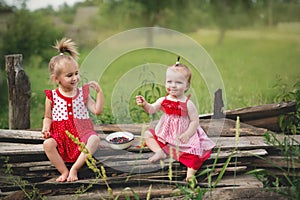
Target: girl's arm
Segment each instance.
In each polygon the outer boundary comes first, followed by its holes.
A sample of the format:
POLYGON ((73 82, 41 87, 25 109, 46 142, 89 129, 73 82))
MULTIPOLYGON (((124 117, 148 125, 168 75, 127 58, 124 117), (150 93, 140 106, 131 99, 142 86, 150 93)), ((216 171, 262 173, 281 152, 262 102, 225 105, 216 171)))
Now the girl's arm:
POLYGON ((52 110, 51 105, 52 101, 47 98, 46 97, 45 104, 45 112, 43 121, 43 125, 42 132, 43 136, 45 139, 50 137, 50 129, 52 121, 52 110))
POLYGON ((94 101, 91 97, 91 96, 88 97, 87 106, 88 109, 93 113, 97 115, 100 115, 102 111, 104 102, 104 99, 102 90, 98 83, 96 81, 92 81, 90 82, 89 83, 90 87, 92 87, 97 92, 96 101, 94 101))
POLYGON ((187 143, 190 138, 196 131, 199 125, 199 117, 197 109, 193 102, 190 100, 189 100, 187 105, 189 120, 190 118, 190 123, 187 130, 179 136, 179 140, 184 143, 187 143))
POLYGON ((144 97, 139 95, 140 96, 136 96, 136 101, 137 105, 142 106, 142 107, 146 113, 152 114, 156 113, 160 109, 162 101, 163 101, 164 97, 159 98, 157 101, 151 104, 146 101, 144 97))

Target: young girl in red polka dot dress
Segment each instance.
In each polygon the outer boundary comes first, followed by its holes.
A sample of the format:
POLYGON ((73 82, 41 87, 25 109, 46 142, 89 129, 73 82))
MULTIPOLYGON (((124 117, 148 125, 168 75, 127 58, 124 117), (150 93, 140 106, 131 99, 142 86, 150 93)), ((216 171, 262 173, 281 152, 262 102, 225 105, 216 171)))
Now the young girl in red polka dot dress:
POLYGON ((171 154, 173 158, 184 164, 187 168, 186 180, 189 181, 193 180, 195 174, 202 165, 204 161, 210 157, 211 149, 216 145, 213 141, 209 139, 199 124, 199 117, 196 107, 190 99, 190 95, 185 97, 185 92, 190 88, 191 72, 185 65, 179 63, 179 61, 174 65, 168 67, 166 73, 166 80, 165 84, 167 95, 158 99, 157 101, 151 104, 147 102, 143 96, 136 96, 136 103, 141 106, 147 113, 152 114, 162 109, 163 113, 156 127, 145 132, 145 140, 148 147, 154 152, 153 156, 148 159, 151 163, 166 158, 167 154, 171 154))
POLYGON ((76 60, 78 56, 75 44, 69 39, 63 38, 60 42, 56 42, 55 48, 59 51, 59 55, 53 57, 49 63, 50 77, 58 86, 58 88, 51 90, 45 90, 46 97, 45 106, 45 113, 43 123, 42 133, 45 140, 43 144, 44 149, 47 156, 50 161, 61 174, 56 180, 58 182, 62 182, 67 181, 72 182, 78 180, 78 170, 85 164, 86 154, 80 152, 77 145, 67 136, 66 131, 67 130, 76 137, 78 137, 81 142, 85 143, 86 147, 92 155, 98 147, 100 140, 99 136, 94 130, 93 123, 89 117, 88 110, 98 116, 102 111, 103 105, 103 93, 98 83, 94 81, 89 82, 81 87, 77 87, 80 79, 78 62, 76 60), (94 89, 97 93, 96 100, 93 100, 90 95, 90 88, 94 89), (72 168, 68 169, 65 163, 73 163, 72 168))

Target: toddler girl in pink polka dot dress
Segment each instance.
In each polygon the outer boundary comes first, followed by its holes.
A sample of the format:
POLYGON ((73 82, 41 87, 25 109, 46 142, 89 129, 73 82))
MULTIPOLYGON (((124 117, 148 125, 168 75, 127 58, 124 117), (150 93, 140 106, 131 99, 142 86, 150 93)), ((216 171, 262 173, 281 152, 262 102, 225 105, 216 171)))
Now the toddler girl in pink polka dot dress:
POLYGON ((42 134, 45 139, 43 146, 46 154, 50 161, 61 174, 56 180, 59 182, 70 181, 70 182, 78 180, 78 170, 85 164, 86 154, 80 152, 77 145, 70 139, 66 133, 66 130, 83 142, 91 154, 95 152, 99 144, 100 140, 97 133, 94 131, 94 127, 89 115, 88 110, 97 115, 102 112, 103 104, 103 93, 98 83, 94 81, 89 82, 81 87, 77 87, 80 79, 78 62, 76 60, 78 54, 74 43, 69 39, 63 38, 61 41, 56 43, 56 47, 60 54, 51 58, 49 65, 51 79, 58 85, 58 88, 51 90, 45 90, 46 97, 45 108, 45 114, 43 122, 42 134), (97 92, 96 102, 90 96, 90 88, 92 88, 97 92), (70 170, 66 167, 65 162, 73 164, 70 170), (68 53, 70 55, 65 55, 64 53, 68 53))

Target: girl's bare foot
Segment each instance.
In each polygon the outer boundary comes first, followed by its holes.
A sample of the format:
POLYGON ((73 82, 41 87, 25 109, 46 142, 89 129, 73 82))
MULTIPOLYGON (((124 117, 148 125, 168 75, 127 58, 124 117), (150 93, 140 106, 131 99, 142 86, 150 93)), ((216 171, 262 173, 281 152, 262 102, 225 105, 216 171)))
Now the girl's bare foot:
POLYGON ((104 148, 108 148, 109 146, 109 144, 105 141, 101 140, 98 145, 98 148, 101 148, 99 149, 104 148))
POLYGON ((148 161, 153 162, 155 162, 159 160, 165 159, 167 157, 164 151, 162 149, 156 152, 155 153, 153 156, 148 159, 148 161))
POLYGON ((69 175, 67 179, 68 182, 73 182, 78 180, 77 171, 78 170, 72 169, 71 168, 69 175))
POLYGON ((68 172, 66 173, 61 174, 61 176, 59 176, 56 180, 56 182, 62 182, 66 181, 69 174, 68 172))

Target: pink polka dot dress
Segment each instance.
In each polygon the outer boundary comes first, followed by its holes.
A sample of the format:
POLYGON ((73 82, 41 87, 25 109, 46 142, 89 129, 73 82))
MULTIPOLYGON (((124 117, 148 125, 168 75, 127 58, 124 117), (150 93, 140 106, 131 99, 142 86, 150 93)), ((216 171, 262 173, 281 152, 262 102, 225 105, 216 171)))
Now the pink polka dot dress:
POLYGON ((88 138, 92 135, 98 135, 94 130, 93 124, 91 120, 86 106, 89 95, 89 85, 87 84, 77 89, 77 94, 73 97, 68 97, 64 96, 60 93, 58 89, 52 90, 45 90, 46 97, 52 102, 52 120, 50 132, 52 138, 56 140, 58 146, 57 147, 58 151, 62 158, 66 162, 75 162, 80 154, 80 152, 77 145, 70 139, 66 133, 66 129, 67 130, 76 137, 78 137, 81 142, 87 143, 88 138))

